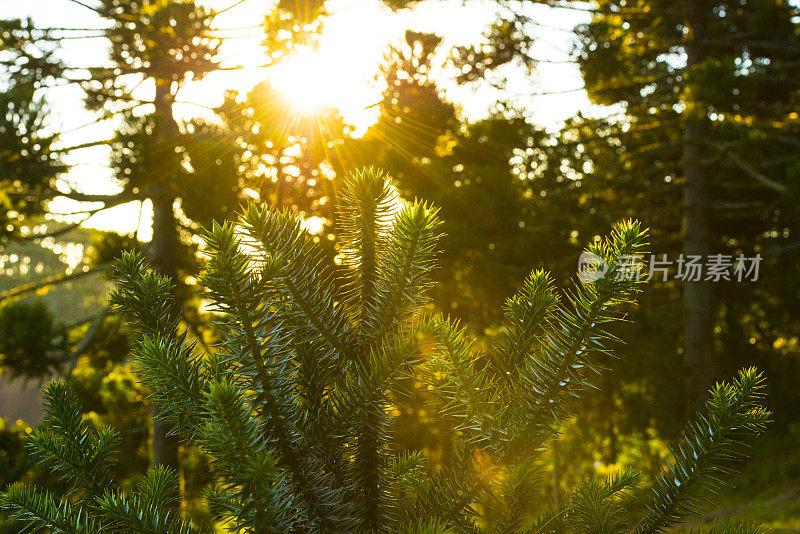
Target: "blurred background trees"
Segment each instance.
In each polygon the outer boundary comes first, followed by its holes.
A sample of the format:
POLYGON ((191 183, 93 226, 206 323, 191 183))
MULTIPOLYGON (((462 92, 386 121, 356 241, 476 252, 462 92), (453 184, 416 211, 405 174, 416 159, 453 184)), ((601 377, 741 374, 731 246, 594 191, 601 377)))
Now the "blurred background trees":
MULTIPOLYGON (((387 47, 373 83, 380 89, 377 101, 362 103, 375 117, 366 127, 353 124, 342 110, 327 104, 307 108, 267 73, 300 51, 314 48, 335 5, 321 2, 279 2, 245 24, 259 36, 264 77, 245 91, 229 90, 218 103, 205 107, 183 100, 198 83, 242 70, 242 65, 223 61, 225 43, 237 39, 238 28, 220 28, 215 21, 242 6, 186 1, 99 0, 86 3, 87 28, 37 27, 35 19, 5 19, 0 27, 0 107, 0 292, 0 363, 6 375, 40 379, 62 373, 73 377, 93 420, 128 428, 125 447, 138 462, 183 463, 187 499, 204 482, 203 458, 196 451, 184 450, 156 424, 151 431, 144 395, 126 364, 126 332, 105 308, 107 264, 124 249, 142 248, 159 271, 175 278, 183 320, 200 344, 212 345, 218 334, 196 286, 201 225, 228 218, 246 201, 267 203, 301 213, 334 262, 338 261, 336 216, 331 201, 343 170, 373 164, 389 171, 401 199, 419 197, 440 206, 446 224, 433 307, 463 320, 485 344, 498 333, 501 305, 532 267, 546 267, 563 280, 574 275, 580 247, 622 216, 635 216, 651 229, 653 253, 675 259, 681 254, 763 255, 759 282, 689 282, 653 280, 624 330, 630 342, 595 396, 584 405, 552 454, 554 490, 579 474, 563 472, 568 464, 592 472, 630 463, 657 465, 684 419, 713 381, 744 365, 759 365, 769 376, 770 404, 784 436, 796 433, 798 350, 798 155, 799 16, 798 5, 787 0, 598 1, 593 3, 551 0, 497 1, 485 4, 487 26, 455 45, 427 19, 387 47), (550 59, 537 46, 557 17, 578 15, 579 23, 564 40, 571 49, 564 57, 579 71, 588 104, 559 124, 543 124, 519 94, 529 89, 519 81, 536 75, 550 59), (89 116, 111 128, 71 146, 60 139, 77 125, 52 121, 50 92, 61 85, 78 88, 89 116), (89 216, 138 201, 140 219, 131 234, 90 228, 89 216), (104 63, 90 66, 58 52, 74 38, 95 40, 108 50, 104 63), (101 147, 110 180, 77 180, 76 154, 101 147), (468 112, 461 95, 489 94, 485 113, 468 112)), ((408 440, 424 440, 434 454, 447 446, 447 425, 432 423, 412 404, 406 411, 408 440)), ((385 7, 399 13, 423 8, 437 1, 384 0, 385 7)), ((27 425, 6 422, 17 443, 27 425)), ((452 16, 469 16, 468 6, 453 6, 452 16)), ((784 473, 800 472, 787 458, 784 473)))
MULTIPOLYGON (((100 204, 85 211, 88 216, 127 202, 149 200, 152 206, 152 238, 146 248, 156 270, 178 281, 182 305, 193 305, 184 280, 196 272, 196 246, 191 239, 201 225, 234 212, 243 200, 246 185, 238 170, 234 137, 217 126, 200 121, 179 125, 173 110, 177 94, 185 83, 202 78, 219 67, 216 57, 222 40, 210 29, 217 12, 191 2, 145 2, 122 0, 103 0, 98 4, 84 7, 98 15, 104 27, 97 32, 109 43, 106 65, 71 70, 51 58, 60 40, 48 32, 34 29, 29 22, 7 21, 3 43, 10 67, 7 82, 13 89, 5 97, 17 99, 4 116, 9 125, 3 129, 5 150, 20 157, 20 164, 6 157, 3 164, 13 164, 5 191, 20 206, 6 213, 19 224, 28 217, 47 213, 48 201, 56 196, 100 204), (39 88, 49 82, 78 84, 85 93, 85 105, 99 120, 113 119, 117 132, 109 139, 96 140, 79 147, 60 148, 53 155, 47 150, 55 135, 46 138, 46 111, 39 88), (118 192, 109 194, 93 190, 92 184, 62 187, 55 185, 66 168, 60 166, 57 155, 86 148, 89 144, 109 147, 112 178, 118 192), (146 98, 135 91, 144 84, 152 89, 146 98), (32 151, 17 145, 21 143, 34 144, 32 151)), ((264 18, 265 43, 275 48, 275 57, 290 47, 297 31, 288 31, 289 37, 276 37, 297 21, 290 11, 277 7, 264 18)), ((166 428, 155 420, 152 441, 154 462, 177 467, 178 438, 166 435, 166 428)), ((113 248, 111 241, 126 245, 113 236, 99 236, 93 263, 106 265, 123 247, 113 248)), ((44 239, 45 235, 31 232, 22 238, 44 239)), ((4 230, 12 232, 16 224, 9 223, 4 230)), ((68 227, 54 230, 62 234, 68 227)))

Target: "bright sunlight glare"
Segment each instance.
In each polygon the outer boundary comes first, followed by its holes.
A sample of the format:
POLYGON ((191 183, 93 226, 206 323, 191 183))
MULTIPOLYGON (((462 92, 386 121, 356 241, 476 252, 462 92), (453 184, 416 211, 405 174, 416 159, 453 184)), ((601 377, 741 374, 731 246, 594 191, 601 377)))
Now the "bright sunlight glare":
POLYGON ((346 102, 347 96, 336 90, 336 85, 328 84, 325 80, 331 80, 334 76, 329 62, 325 62, 320 54, 308 53, 301 53, 274 67, 270 74, 270 78, 275 87, 286 95, 290 102, 302 112, 310 112, 323 107, 352 105, 358 103, 346 102))
MULTIPOLYGON (((353 135, 362 133, 377 120, 379 111, 373 105, 380 99, 381 87, 376 84, 375 76, 387 44, 401 39, 407 23, 375 1, 349 0, 329 0, 329 13, 315 47, 295 49, 290 56, 267 68, 262 67, 268 60, 266 52, 260 45, 261 36, 253 35, 229 40, 223 43, 220 56, 223 68, 241 65, 241 69, 213 73, 202 80, 189 83, 181 90, 180 101, 201 103, 212 107, 219 104, 226 89, 237 89, 242 97, 255 85, 262 82, 270 83, 283 94, 298 113, 311 114, 326 108, 336 108, 346 122, 354 127, 353 135), (352 30, 356 27, 361 28, 357 33, 352 30)), ((257 2, 248 2, 225 14, 217 22, 221 28, 242 26, 248 20, 256 20, 263 15, 263 6, 257 2)), ((196 106, 178 104, 175 109, 178 116, 192 117, 204 111, 196 106)))
POLYGON ((365 78, 353 84, 353 79, 342 75, 341 61, 336 61, 331 55, 330 48, 313 51, 305 51, 295 54, 269 70, 269 82, 285 96, 298 113, 311 115, 325 108, 336 108, 347 123, 355 128, 352 135, 359 136, 377 119, 379 111, 373 104, 380 99, 380 91, 365 78))
MULTIPOLYGON (((265 10, 264 3, 251 0, 241 2, 215 19, 215 24, 227 37, 220 52, 221 69, 201 79, 186 83, 180 91, 174 110, 179 122, 201 117, 213 122, 218 119, 211 110, 222 103, 226 90, 237 90, 242 99, 255 84, 268 82, 285 95, 299 113, 312 114, 329 107, 337 109, 346 123, 352 126, 351 135, 360 136, 378 119, 382 86, 375 78, 388 45, 401 43, 406 29, 434 32, 447 38, 443 48, 470 43, 492 21, 495 14, 481 1, 443 0, 425 3, 408 12, 393 12, 377 0, 327 0, 328 14, 316 48, 298 50, 277 65, 266 67, 267 51, 260 46, 264 36, 253 23, 262 20, 265 10)), ((534 54, 554 62, 540 65, 534 80, 518 75, 509 80, 509 99, 519 98, 536 122, 555 123, 572 114, 581 104, 575 92, 534 99, 529 95, 533 90, 558 91, 580 85, 579 71, 567 63, 568 30, 579 21, 572 12, 543 13, 542 19, 561 27, 540 39, 534 54)), ((113 134, 114 123, 95 120, 81 105, 83 97, 79 86, 68 85, 49 90, 48 98, 54 110, 54 121, 67 126, 60 139, 64 146, 80 145, 88 139, 103 139, 113 134)), ((93 191, 102 188, 113 195, 117 188, 108 163, 108 148, 99 146, 69 154, 64 158, 73 168, 63 179, 78 190, 90 185, 93 191)), ((66 4, 61 0, 38 0, 32 3, 0 0, 0 4, 13 10, 15 16, 34 16, 39 25, 77 27, 92 26, 91 15, 79 4, 66 4)), ((83 225, 125 232, 138 229, 140 239, 150 239, 150 203, 131 202, 94 215, 83 225)), ((459 86, 443 79, 443 88, 465 116, 478 118, 485 115, 488 104, 496 99, 488 87, 459 86)), ((80 65, 103 64, 107 51, 96 39, 68 40, 59 54, 70 63, 80 65)), ((53 201, 50 207, 62 212, 64 220, 72 220, 82 215, 68 215, 86 208, 79 203, 61 198, 53 201)), ((136 87, 133 96, 145 101, 152 99, 153 83, 131 80, 136 87)), ((233 4, 233 0, 199 0, 210 8, 223 9, 233 4)))

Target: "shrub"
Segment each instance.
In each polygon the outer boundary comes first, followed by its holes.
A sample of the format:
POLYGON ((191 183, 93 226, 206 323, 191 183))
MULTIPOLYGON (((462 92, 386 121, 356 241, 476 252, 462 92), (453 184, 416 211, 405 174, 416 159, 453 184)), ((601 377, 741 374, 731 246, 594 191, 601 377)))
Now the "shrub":
MULTIPOLYGON (((352 175, 341 184, 341 222, 346 279, 340 284, 320 248, 290 212, 249 207, 237 224, 214 225, 206 234, 210 260, 202 280, 218 313, 223 340, 212 354, 201 354, 180 327, 172 302, 170 281, 151 272, 139 255, 125 254, 116 268, 119 282, 111 300, 137 332, 134 353, 140 377, 178 433, 210 456, 216 482, 205 494, 217 518, 235 532, 520 532, 659 533, 700 509, 705 494, 721 486, 746 439, 762 431, 770 414, 760 406, 764 379, 752 368, 712 388, 705 415, 698 415, 672 449, 673 459, 649 491, 638 519, 632 489, 640 482, 633 471, 583 481, 557 506, 539 502, 542 475, 536 462, 571 410, 572 401, 592 387, 598 354, 611 351, 607 328, 632 306, 641 282, 618 275, 618 259, 644 251, 646 236, 636 221, 619 222, 607 238, 588 247, 611 267, 604 278, 558 293, 548 272, 534 271, 505 306, 505 329, 485 351, 477 351, 467 331, 453 321, 425 312, 426 295, 441 229, 435 209, 416 201, 395 212, 388 182, 380 172, 368 170, 352 175), (396 451, 389 429, 395 406, 408 394, 409 377, 426 384, 434 400, 431 409, 454 428, 453 449, 433 467, 420 451, 396 451)), ((149 470, 137 491, 122 492, 110 478, 118 436, 112 428, 92 429, 83 419, 68 385, 54 381, 45 390, 47 420, 32 436, 30 446, 68 482, 72 490, 61 498, 31 486, 13 485, 2 497, 2 506, 15 518, 55 532, 191 532, 197 529, 179 516, 177 475, 160 466, 149 470)), ((757 532, 751 527, 726 527, 725 532, 757 532)))

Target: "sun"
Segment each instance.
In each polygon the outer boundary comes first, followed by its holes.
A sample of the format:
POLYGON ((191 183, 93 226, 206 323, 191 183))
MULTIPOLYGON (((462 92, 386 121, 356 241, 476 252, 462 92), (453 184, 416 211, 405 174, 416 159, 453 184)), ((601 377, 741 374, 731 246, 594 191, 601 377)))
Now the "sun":
MULTIPOLYGON (((359 9, 342 9, 329 15, 321 32, 312 45, 298 45, 288 57, 283 57, 276 61, 262 44, 263 36, 259 34, 224 41, 220 54, 220 63, 223 69, 188 83, 181 90, 181 102, 175 106, 182 120, 205 114, 213 121, 213 112, 206 112, 221 104, 227 91, 233 90, 243 97, 257 84, 266 82, 285 96, 284 103, 290 112, 308 116, 325 115, 334 109, 351 128, 351 135, 358 137, 378 120, 382 86, 377 78, 387 45, 403 36, 397 24, 389 24, 386 13, 376 5, 364 12, 358 0, 339 0, 345 5, 358 3, 359 9), (353 32, 354 27, 362 28, 359 32, 353 32)), ((222 27, 244 26, 260 14, 259 9, 249 10, 250 3, 244 3, 240 11, 232 10, 222 27)))
POLYGON ((342 99, 332 90, 335 86, 331 79, 332 73, 330 67, 326 65, 321 54, 312 52, 304 52, 287 59, 272 68, 269 77, 275 88, 282 92, 293 106, 299 111, 309 113, 331 106, 339 107, 342 99))
POLYGON ((315 50, 301 51, 270 68, 268 74, 269 82, 285 96, 291 106, 299 113, 313 114, 328 108, 335 108, 342 115, 346 122, 355 128, 353 133, 357 136, 377 120, 378 109, 373 105, 380 97, 380 91, 369 80, 377 69, 377 62, 372 63, 372 70, 354 61, 356 54, 340 48, 345 41, 339 43, 330 43, 315 50))

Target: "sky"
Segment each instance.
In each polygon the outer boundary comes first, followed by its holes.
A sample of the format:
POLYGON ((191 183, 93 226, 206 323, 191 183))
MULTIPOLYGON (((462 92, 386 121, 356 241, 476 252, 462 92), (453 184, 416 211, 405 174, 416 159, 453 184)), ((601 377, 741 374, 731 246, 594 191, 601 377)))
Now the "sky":
MULTIPOLYGON (((317 50, 305 52, 280 66, 267 69, 254 67, 264 63, 258 30, 251 27, 263 20, 264 4, 263 0, 247 0, 217 17, 215 24, 229 36, 221 51, 222 66, 244 66, 240 70, 215 72, 201 81, 188 84, 179 94, 175 112, 178 119, 211 115, 209 108, 220 103, 225 90, 234 89, 245 92, 255 84, 269 78, 278 87, 298 100, 338 107, 345 118, 362 132, 375 118, 376 109, 368 107, 379 100, 380 92, 375 76, 387 46, 401 41, 406 29, 436 33, 443 37, 442 51, 456 45, 472 44, 494 18, 491 2, 478 1, 429 0, 408 11, 392 12, 376 0, 327 0, 328 13, 317 50)), ((509 75, 506 90, 501 96, 524 107, 530 120, 542 126, 553 127, 580 110, 591 112, 585 93, 579 90, 582 84, 577 68, 568 62, 572 27, 583 21, 585 15, 574 11, 532 6, 538 30, 532 56, 541 60, 532 76, 517 71, 509 75)), ((48 90, 48 100, 52 109, 52 127, 61 132, 61 143, 66 147, 107 138, 113 133, 113 122, 97 123, 82 105, 82 91, 75 84, 48 90)), ((37 26, 91 28, 102 27, 102 20, 90 10, 68 0, 0 0, 0 9, 6 17, 31 17, 37 26)), ((65 186, 96 192, 114 193, 117 189, 107 165, 107 147, 97 147, 73 152, 65 160, 73 167, 65 178, 65 186)), ((440 83, 449 99, 456 103, 465 117, 473 120, 484 116, 498 96, 497 90, 486 86, 458 86, 444 72, 440 83)), ((139 239, 149 240, 149 206, 134 202, 98 214, 89 221, 88 226, 127 232, 139 227, 139 239)), ((94 66, 106 63, 106 45, 104 39, 67 39, 58 53, 70 66, 94 66)), ((64 198, 51 204, 54 211, 69 213, 82 208, 64 198)), ((235 0, 204 0, 209 7, 219 9, 232 5, 235 0)), ((142 86, 143 100, 152 87, 142 86)))

